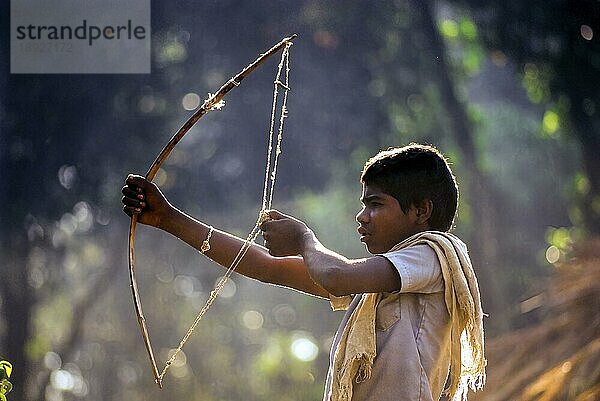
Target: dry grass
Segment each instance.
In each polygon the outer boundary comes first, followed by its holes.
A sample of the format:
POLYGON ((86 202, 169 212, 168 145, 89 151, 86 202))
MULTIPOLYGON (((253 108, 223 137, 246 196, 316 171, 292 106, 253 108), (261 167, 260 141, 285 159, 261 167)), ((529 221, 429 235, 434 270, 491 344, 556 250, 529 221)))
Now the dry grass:
POLYGON ((488 380, 484 392, 469 395, 469 400, 490 401, 600 401, 600 239, 579 244, 574 250, 569 261, 557 267, 557 273, 541 297, 545 319, 539 324, 500 337, 490 341, 487 349, 488 365, 488 380))

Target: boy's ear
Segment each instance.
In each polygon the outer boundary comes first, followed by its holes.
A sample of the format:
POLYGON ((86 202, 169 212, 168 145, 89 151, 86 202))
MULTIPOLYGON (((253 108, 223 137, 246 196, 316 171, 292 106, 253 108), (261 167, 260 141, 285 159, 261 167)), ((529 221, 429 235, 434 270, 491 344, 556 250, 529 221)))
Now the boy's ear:
POLYGON ((416 210, 417 222, 419 224, 427 224, 430 218, 433 211, 433 202, 429 199, 425 199, 415 206, 416 210))

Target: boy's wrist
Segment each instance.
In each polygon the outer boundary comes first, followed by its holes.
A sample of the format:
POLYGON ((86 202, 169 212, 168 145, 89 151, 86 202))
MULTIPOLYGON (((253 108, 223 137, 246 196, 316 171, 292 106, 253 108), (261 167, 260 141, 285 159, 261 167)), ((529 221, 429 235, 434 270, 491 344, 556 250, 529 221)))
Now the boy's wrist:
POLYGON ((306 252, 310 251, 315 250, 318 243, 318 241, 315 236, 313 231, 309 229, 306 229, 308 230, 304 232, 302 236, 301 247, 301 255, 304 256, 306 252))
POLYGON ((162 230, 169 232, 173 232, 174 228, 178 225, 178 220, 184 215, 181 211, 169 204, 165 209, 164 212, 159 214, 157 223, 156 227, 162 230))

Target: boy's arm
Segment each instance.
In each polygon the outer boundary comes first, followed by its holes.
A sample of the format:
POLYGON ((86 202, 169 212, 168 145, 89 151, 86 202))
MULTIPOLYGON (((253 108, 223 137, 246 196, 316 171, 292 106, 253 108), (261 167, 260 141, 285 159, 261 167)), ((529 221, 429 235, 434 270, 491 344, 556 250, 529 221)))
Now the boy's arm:
MULTIPOLYGON (((200 249, 210 230, 209 226, 193 218, 171 205, 156 186, 140 176, 129 176, 123 189, 124 212, 130 215, 137 213, 139 222, 159 228, 172 234, 195 248, 200 249)), ((329 294, 321 287, 315 283, 309 274, 302 258, 298 256, 278 257, 270 255, 267 249, 254 243, 237 267, 236 272, 251 278, 266 282, 291 288, 320 297, 327 298, 329 294)), ((214 230, 210 239, 210 248, 205 255, 224 267, 229 267, 231 263, 244 243, 242 239, 219 230, 214 230)))
POLYGON ((384 257, 377 256, 361 259, 349 259, 330 250, 321 244, 312 231, 301 221, 273 210, 268 213, 273 220, 265 222, 261 227, 265 232, 266 245, 272 255, 285 255, 302 254, 307 271, 315 282, 329 293, 338 296, 362 293, 393 292, 401 289, 401 282, 399 274, 390 261, 384 257))
POLYGON ((390 261, 384 257, 376 256, 360 259, 348 259, 328 249, 320 243, 311 231, 306 235, 305 244, 302 251, 302 255, 308 271, 315 282, 319 284, 330 293, 336 296, 365 293, 393 292, 401 289, 401 283, 399 274, 390 261))

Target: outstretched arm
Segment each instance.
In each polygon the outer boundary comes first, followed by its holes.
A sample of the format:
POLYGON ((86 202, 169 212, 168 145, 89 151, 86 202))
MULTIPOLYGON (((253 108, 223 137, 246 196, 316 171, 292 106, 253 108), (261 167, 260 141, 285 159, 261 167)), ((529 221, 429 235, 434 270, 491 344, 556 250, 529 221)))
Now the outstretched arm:
MULTIPOLYGON (((168 232, 184 241, 198 250, 209 234, 210 226, 191 217, 170 204, 157 186, 141 176, 129 175, 122 190, 124 196, 122 200, 124 204, 123 209, 127 215, 138 214, 138 222, 153 226, 168 232)), ((284 286, 317 296, 327 298, 329 294, 325 289, 315 283, 307 271, 303 258, 296 256, 277 257, 270 255, 268 250, 264 247, 253 244, 235 270, 242 275, 268 283, 284 286)), ((225 268, 229 266, 244 243, 242 239, 222 231, 215 229, 210 237, 210 249, 204 254, 225 268)))

